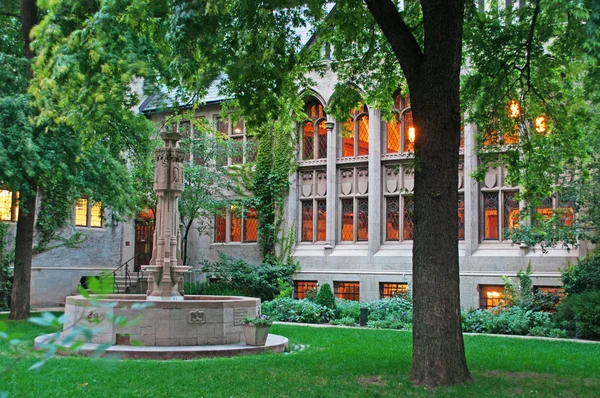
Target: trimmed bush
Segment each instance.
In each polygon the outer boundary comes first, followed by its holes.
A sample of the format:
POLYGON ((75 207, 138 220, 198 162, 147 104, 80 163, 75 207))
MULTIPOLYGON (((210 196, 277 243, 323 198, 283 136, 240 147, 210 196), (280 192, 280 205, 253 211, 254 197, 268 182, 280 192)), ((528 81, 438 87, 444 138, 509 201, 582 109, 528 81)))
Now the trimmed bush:
POLYGON ((184 282, 184 290, 185 294, 190 295, 205 295, 228 296, 244 296, 245 292, 234 289, 227 285, 224 285, 217 282, 210 283, 208 282, 197 283, 191 282, 184 282))
POLYGON ((314 300, 315 303, 326 307, 331 309, 335 311, 336 309, 336 304, 334 295, 330 285, 326 283, 321 286, 317 295, 314 300))
POLYGON ((331 309, 308 300, 296 300, 289 298, 283 298, 262 303, 261 312, 276 321, 306 323, 319 323, 328 322, 335 318, 335 312, 331 309))
POLYGON ((555 314, 555 319, 557 324, 568 330, 577 337, 584 338, 596 339, 600 338, 600 290, 595 291, 590 291, 579 294, 572 294, 564 299, 558 307, 555 314))

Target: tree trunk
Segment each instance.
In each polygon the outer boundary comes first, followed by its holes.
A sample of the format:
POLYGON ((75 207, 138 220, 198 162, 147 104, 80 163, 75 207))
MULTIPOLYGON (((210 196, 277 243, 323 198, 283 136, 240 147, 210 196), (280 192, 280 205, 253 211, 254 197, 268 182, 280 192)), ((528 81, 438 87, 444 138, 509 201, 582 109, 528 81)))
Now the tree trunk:
POLYGON ((11 305, 9 319, 18 320, 27 319, 30 314, 30 299, 32 254, 36 207, 36 194, 31 194, 20 203, 19 210, 19 215, 17 224, 15 253, 13 283, 11 298, 11 305))
MULTIPOLYGON (((36 184, 32 181, 27 181, 29 193, 21 192, 21 197, 16 235, 13 285, 11 297, 11 310, 9 319, 25 319, 29 317, 30 307, 31 273, 33 250, 33 240, 35 224, 36 206, 36 184)), ((24 39, 24 53, 27 60, 32 60, 34 55, 30 45, 31 41, 30 34, 37 21, 37 9, 36 0, 21 0, 20 5, 22 35, 24 39)), ((31 65, 27 64, 27 75, 29 81, 33 76, 31 65)))
POLYGON ((415 384, 429 387, 446 386, 470 382, 472 379, 466 363, 461 325, 459 294, 458 227, 458 168, 461 118, 459 89, 462 48, 462 33, 464 6, 462 0, 421 0, 425 38, 423 52, 390 0, 364 0, 390 43, 407 79, 416 134, 415 147, 415 178, 414 199, 415 203, 413 253, 413 359, 411 378, 415 384))

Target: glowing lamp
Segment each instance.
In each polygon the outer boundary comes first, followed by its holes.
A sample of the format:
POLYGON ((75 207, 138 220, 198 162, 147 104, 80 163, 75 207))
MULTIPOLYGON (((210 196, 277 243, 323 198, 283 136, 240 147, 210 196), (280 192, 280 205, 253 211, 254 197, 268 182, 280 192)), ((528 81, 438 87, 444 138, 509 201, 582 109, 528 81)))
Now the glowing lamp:
POLYGON ((514 119, 518 118, 521 112, 520 104, 515 100, 510 100, 508 108, 509 109, 508 114, 510 118, 514 119))
POLYGON ((535 120, 535 131, 541 134, 545 134, 547 131, 547 119, 545 115, 539 115, 535 120))
POLYGON ((408 132, 408 138, 409 142, 414 143, 415 139, 415 128, 413 127, 409 127, 408 132))
POLYGON ((238 127, 237 126, 234 130, 234 131, 235 134, 239 134, 243 131, 238 127))

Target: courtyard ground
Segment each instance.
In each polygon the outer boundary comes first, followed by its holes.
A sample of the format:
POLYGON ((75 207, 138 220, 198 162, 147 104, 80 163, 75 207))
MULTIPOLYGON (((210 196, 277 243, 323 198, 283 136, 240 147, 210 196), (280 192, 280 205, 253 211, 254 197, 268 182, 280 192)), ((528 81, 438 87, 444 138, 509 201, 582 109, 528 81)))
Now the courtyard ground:
MULTIPOLYGON (((302 326, 274 325, 271 332, 289 337, 291 352, 284 354, 271 354, 230 358, 204 359, 188 361, 153 361, 94 359, 75 357, 55 357, 38 372, 26 370, 41 357, 39 353, 28 353, 11 369, 15 353, 10 352, 5 342, 0 342, 0 373, 7 370, 7 374, 0 379, 0 391, 8 391, 10 397, 203 397, 382 396, 492 397, 597 397, 600 390, 600 344, 509 338, 498 336, 473 335, 465 336, 467 359, 475 382, 469 385, 431 390, 412 386, 408 377, 411 361, 411 334, 406 332, 349 328, 317 328, 302 326)), ((36 336, 46 332, 44 328, 25 322, 5 322, 10 330, 22 333, 22 338, 30 341, 36 336)))

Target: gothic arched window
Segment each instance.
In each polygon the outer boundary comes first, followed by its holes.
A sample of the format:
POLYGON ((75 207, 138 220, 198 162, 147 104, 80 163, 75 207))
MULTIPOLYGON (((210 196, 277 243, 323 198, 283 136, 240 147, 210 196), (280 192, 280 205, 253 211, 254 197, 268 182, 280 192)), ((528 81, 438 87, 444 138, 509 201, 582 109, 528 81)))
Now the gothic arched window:
POLYGON ((307 121, 304 123, 302 131, 302 160, 322 159, 327 157, 327 135, 325 115, 322 104, 315 100, 308 102, 306 107, 307 121))

